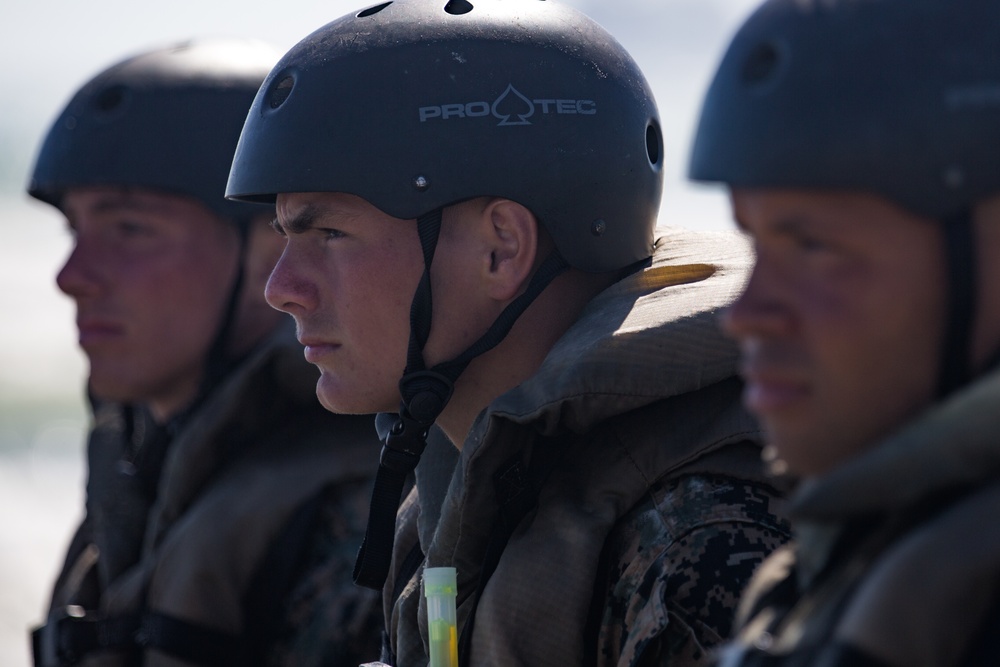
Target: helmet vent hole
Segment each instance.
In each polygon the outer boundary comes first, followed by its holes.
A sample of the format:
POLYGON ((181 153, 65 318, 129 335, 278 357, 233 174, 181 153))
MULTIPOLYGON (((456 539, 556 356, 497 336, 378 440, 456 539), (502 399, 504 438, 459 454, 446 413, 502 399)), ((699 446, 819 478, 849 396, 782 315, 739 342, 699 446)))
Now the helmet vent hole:
POLYGON ((474 7, 468 0, 449 0, 444 9, 445 12, 454 15, 460 15, 468 13, 472 11, 474 7))
POLYGON ((660 132, 654 123, 650 123, 647 127, 646 132, 646 145, 647 155, 650 162, 654 166, 658 165, 662 157, 660 132))
POLYGON ((956 165, 951 165, 944 170, 942 177, 946 187, 953 190, 960 189, 965 183, 965 175, 963 169, 956 165))
POLYGON ((764 84, 776 74, 781 58, 778 48, 772 43, 761 43, 756 46, 745 61, 742 73, 744 81, 753 85, 764 84))
POLYGON ((363 10, 357 14, 357 18, 362 18, 371 16, 380 12, 387 7, 392 4, 391 0, 389 2, 385 2, 368 8, 363 10))
POLYGON ((120 108, 124 103, 126 99, 128 91, 124 86, 116 85, 105 89, 96 96, 94 103, 99 113, 106 114, 110 114, 120 108))
POLYGON ((269 104, 272 109, 276 109, 284 103, 291 93, 294 84, 294 80, 292 76, 283 76, 272 89, 269 98, 269 104))

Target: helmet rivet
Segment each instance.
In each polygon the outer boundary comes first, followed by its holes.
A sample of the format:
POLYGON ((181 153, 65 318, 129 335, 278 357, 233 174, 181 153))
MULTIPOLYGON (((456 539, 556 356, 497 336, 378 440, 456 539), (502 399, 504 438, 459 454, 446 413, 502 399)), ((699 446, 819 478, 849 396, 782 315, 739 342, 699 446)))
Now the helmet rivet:
POLYGON ((953 189, 957 189, 963 186, 965 182, 965 176, 963 171, 959 166, 952 165, 945 169, 942 176, 946 187, 953 189))
POLYGON ((596 219, 592 224, 591 229, 591 233, 595 236, 602 236, 606 229, 606 225, 605 221, 601 219, 596 219))
POLYGON ((429 188, 430 184, 427 178, 422 175, 417 175, 413 180, 413 184, 416 189, 421 192, 425 191, 429 188))
POLYGON ((73 116, 67 116, 64 122, 66 129, 71 130, 75 129, 77 125, 77 119, 73 116))

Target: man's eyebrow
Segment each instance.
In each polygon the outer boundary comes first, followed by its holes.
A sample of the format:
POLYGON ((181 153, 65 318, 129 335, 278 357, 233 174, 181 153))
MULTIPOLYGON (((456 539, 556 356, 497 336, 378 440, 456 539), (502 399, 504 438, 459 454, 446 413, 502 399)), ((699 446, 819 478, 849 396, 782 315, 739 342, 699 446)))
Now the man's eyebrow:
POLYGON ((797 210, 784 213, 772 220, 765 220, 763 225, 759 224, 754 228, 738 212, 734 212, 732 218, 739 231, 754 236, 765 233, 772 235, 789 236, 796 236, 806 232, 813 226, 813 222, 797 210))
POLYGON ((811 227, 810 221, 801 215, 796 213, 792 213, 783 216, 772 225, 772 230, 780 234, 789 234, 793 235, 802 233, 806 229, 811 227))
MULTIPOLYGON (((169 202, 151 201, 134 197, 129 189, 123 189, 102 196, 90 206, 89 210, 99 213, 152 213, 169 214, 173 211, 169 202)), ((63 204, 62 209, 65 216, 70 219, 78 218, 78 212, 72 208, 63 204)))
POLYGON ((301 234, 313 228, 320 216, 320 212, 318 208, 312 205, 307 205, 292 218, 286 221, 275 220, 275 224, 289 234, 301 234))

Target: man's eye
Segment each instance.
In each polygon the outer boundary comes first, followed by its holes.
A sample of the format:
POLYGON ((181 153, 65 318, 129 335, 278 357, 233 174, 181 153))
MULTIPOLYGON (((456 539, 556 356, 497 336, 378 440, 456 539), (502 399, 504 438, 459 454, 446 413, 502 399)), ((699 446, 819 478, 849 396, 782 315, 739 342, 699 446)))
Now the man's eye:
POLYGON ((832 250, 832 246, 823 240, 810 235, 801 234, 794 236, 795 245, 801 250, 805 252, 812 253, 822 252, 832 250))
POLYGON ((120 235, 129 237, 136 236, 148 236, 153 234, 153 227, 131 220, 122 220, 117 223, 116 227, 120 235))
POLYGON ((825 244, 816 239, 810 238, 800 238, 798 244, 801 249, 811 252, 821 251, 826 248, 825 244))
POLYGON ((332 239, 341 238, 346 236, 342 231, 332 228, 321 228, 317 231, 319 231, 328 239, 332 239))
POLYGON ((273 231, 280 236, 287 238, 287 234, 277 219, 273 219, 269 224, 273 231))

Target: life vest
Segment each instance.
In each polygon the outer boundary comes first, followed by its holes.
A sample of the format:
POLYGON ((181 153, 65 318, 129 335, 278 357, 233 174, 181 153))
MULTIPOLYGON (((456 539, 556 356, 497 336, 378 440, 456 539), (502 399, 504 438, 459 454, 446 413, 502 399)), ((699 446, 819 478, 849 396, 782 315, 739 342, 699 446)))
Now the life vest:
POLYGON ((77 664, 107 667, 133 665, 156 666, 254 664, 282 626, 285 600, 299 571, 327 488, 347 484, 359 485, 366 496, 377 460, 378 443, 371 417, 334 415, 324 410, 314 398, 315 370, 304 363, 300 350, 279 341, 242 365, 186 422, 171 440, 158 475, 155 500, 137 520, 137 547, 122 554, 100 554, 99 544, 116 547, 114 498, 97 501, 92 497, 116 478, 115 461, 128 446, 120 424, 97 422, 89 446, 88 514, 60 578, 46 624, 33 633, 35 664, 47 667, 77 664))

